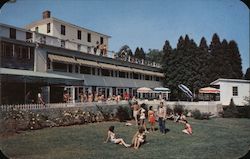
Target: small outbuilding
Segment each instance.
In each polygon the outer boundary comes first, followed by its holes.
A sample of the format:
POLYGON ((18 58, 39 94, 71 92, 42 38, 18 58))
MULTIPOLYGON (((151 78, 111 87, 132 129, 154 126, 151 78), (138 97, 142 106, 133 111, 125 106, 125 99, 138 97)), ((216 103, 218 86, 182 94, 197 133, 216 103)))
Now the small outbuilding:
POLYGON ((235 104, 241 106, 242 106, 247 102, 243 99, 245 99, 245 97, 250 97, 250 80, 234 79, 224 79, 220 78, 210 84, 213 85, 217 85, 219 86, 220 94, 220 100, 222 105, 229 105, 230 103, 231 98, 232 98, 235 104))

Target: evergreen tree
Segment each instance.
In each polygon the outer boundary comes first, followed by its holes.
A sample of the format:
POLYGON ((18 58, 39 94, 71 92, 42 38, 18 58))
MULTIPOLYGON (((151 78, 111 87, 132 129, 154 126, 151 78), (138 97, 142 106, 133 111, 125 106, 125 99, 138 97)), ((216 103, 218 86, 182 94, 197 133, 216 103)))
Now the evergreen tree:
POLYGON ((132 52, 129 46, 128 45, 124 45, 124 47, 123 45, 117 53, 117 56, 122 58, 130 56, 133 56, 132 52))
POLYGON ((162 56, 163 58, 162 51, 160 51, 157 49, 149 49, 149 51, 146 55, 146 59, 149 61, 159 63, 159 65, 162 61, 162 56))
POLYGON ((207 52, 208 50, 207 42, 205 38, 206 37, 202 37, 200 41, 199 48, 204 51, 207 52))
POLYGON ((164 44, 162 53, 163 53, 162 59, 161 62, 162 63, 167 60, 168 60, 169 57, 172 51, 172 48, 168 40, 166 40, 164 44))
POLYGON ((137 47, 134 53, 134 57, 140 59, 141 55, 140 56, 140 51, 139 47, 137 47))
POLYGON ((223 63, 222 59, 223 53, 222 54, 221 44, 219 36, 215 33, 212 38, 212 40, 209 48, 211 56, 210 60, 209 71, 209 82, 212 82, 218 79, 219 78, 221 78, 221 70, 220 70, 223 64, 221 63, 223 63))
POLYGON ((245 81, 246 80, 250 80, 250 67, 246 70, 246 74, 244 76, 245 81))
POLYGON ((140 55, 141 59, 145 59, 146 57, 146 55, 143 49, 144 48, 140 48, 140 55))
POLYGON ((229 59, 232 69, 232 78, 238 79, 242 79, 243 75, 242 70, 242 62, 241 58, 237 44, 234 40, 231 40, 228 45, 228 52, 230 60, 229 59))

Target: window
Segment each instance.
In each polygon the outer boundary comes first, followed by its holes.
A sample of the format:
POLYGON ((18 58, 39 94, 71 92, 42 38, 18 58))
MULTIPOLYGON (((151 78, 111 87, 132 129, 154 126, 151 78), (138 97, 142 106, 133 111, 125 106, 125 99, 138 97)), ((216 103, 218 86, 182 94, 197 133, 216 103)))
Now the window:
POLYGON ((87 41, 90 42, 91 42, 91 34, 89 32, 87 35, 87 41))
POLYGON ((75 73, 79 73, 79 69, 78 65, 75 65, 75 73))
POLYGON ((65 35, 65 26, 63 25, 61 25, 61 34, 64 35, 65 35))
POLYGON ((77 32, 77 37, 80 41, 81 39, 81 31, 79 29, 77 32))
POLYGON ((61 40, 61 47, 64 48, 65 48, 65 40, 61 40))
POLYGON ((155 78, 156 81, 160 81, 160 79, 157 75, 155 78))
POLYGON ((10 28, 10 38, 12 39, 16 39, 16 29, 10 28))
POLYGON ((95 75, 95 68, 92 68, 92 75, 95 75))
POLYGON ((50 27, 50 23, 47 23, 47 33, 50 33, 50 29, 51 31, 50 27))
POLYGON ((100 44, 103 44, 103 37, 100 37, 100 44))
POLYGON ((1 52, 2 52, 1 56, 6 57, 12 57, 13 55, 13 44, 4 42, 2 42, 1 52))
MULTIPOLYGON (((28 32, 26 32, 26 40, 30 40, 32 39, 32 33, 28 32)), ((30 42, 32 41, 28 41, 30 42)))
POLYGON ((139 74, 135 73, 133 73, 133 79, 139 79, 139 74))
POLYGON ((91 67, 84 66, 80 66, 80 73, 83 74, 91 74, 91 67))
POLYGON ((39 27, 35 27, 35 32, 38 32, 39 31, 39 27))
POLYGON ((125 72, 123 72, 119 71, 119 77, 124 78, 125 78, 125 72))
POLYGON ((110 76, 110 71, 106 69, 101 69, 102 73, 102 76, 110 76))
POLYGON ((150 79, 149 75, 145 75, 145 80, 149 80, 150 79))
POLYGON ((81 44, 78 44, 77 46, 77 50, 80 51, 81 49, 81 44))
POLYGON ((72 64, 68 64, 68 72, 72 73, 72 68, 73 68, 72 64))
POLYGON ((239 87, 235 86, 231 88, 233 89, 232 90, 233 96, 238 96, 238 88, 239 87))
POLYGON ((67 72, 67 64, 60 63, 54 62, 52 63, 53 67, 53 71, 66 72, 67 72))
POLYGON ((88 46, 87 49, 87 53, 91 53, 91 47, 88 46))

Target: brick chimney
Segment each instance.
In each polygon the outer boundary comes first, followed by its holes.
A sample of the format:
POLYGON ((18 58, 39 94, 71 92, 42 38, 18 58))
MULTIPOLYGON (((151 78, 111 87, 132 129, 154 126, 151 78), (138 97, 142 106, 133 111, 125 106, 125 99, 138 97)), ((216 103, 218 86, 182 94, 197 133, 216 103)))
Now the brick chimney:
POLYGON ((43 12, 43 19, 50 18, 50 16, 51 12, 48 10, 47 10, 43 12))

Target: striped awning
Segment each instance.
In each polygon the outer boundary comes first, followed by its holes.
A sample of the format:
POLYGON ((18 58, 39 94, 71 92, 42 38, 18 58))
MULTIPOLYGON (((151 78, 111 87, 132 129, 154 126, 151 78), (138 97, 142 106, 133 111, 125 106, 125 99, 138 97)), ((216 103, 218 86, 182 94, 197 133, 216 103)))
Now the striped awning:
POLYGON ((97 67, 101 67, 100 64, 94 61, 89 61, 81 59, 77 59, 77 62, 82 65, 93 66, 97 67))
POLYGON ((138 73, 142 73, 143 74, 155 76, 164 77, 164 74, 163 73, 155 72, 151 71, 143 70, 132 68, 133 72, 138 73))
POLYGON ((100 67, 104 68, 105 69, 118 70, 118 68, 114 65, 103 63, 99 63, 100 67))
POLYGON ((67 63, 77 63, 77 61, 72 57, 61 56, 52 54, 48 54, 48 58, 52 61, 62 62, 67 63))
POLYGON ((123 71, 133 72, 133 70, 129 67, 117 66, 118 70, 123 71))

